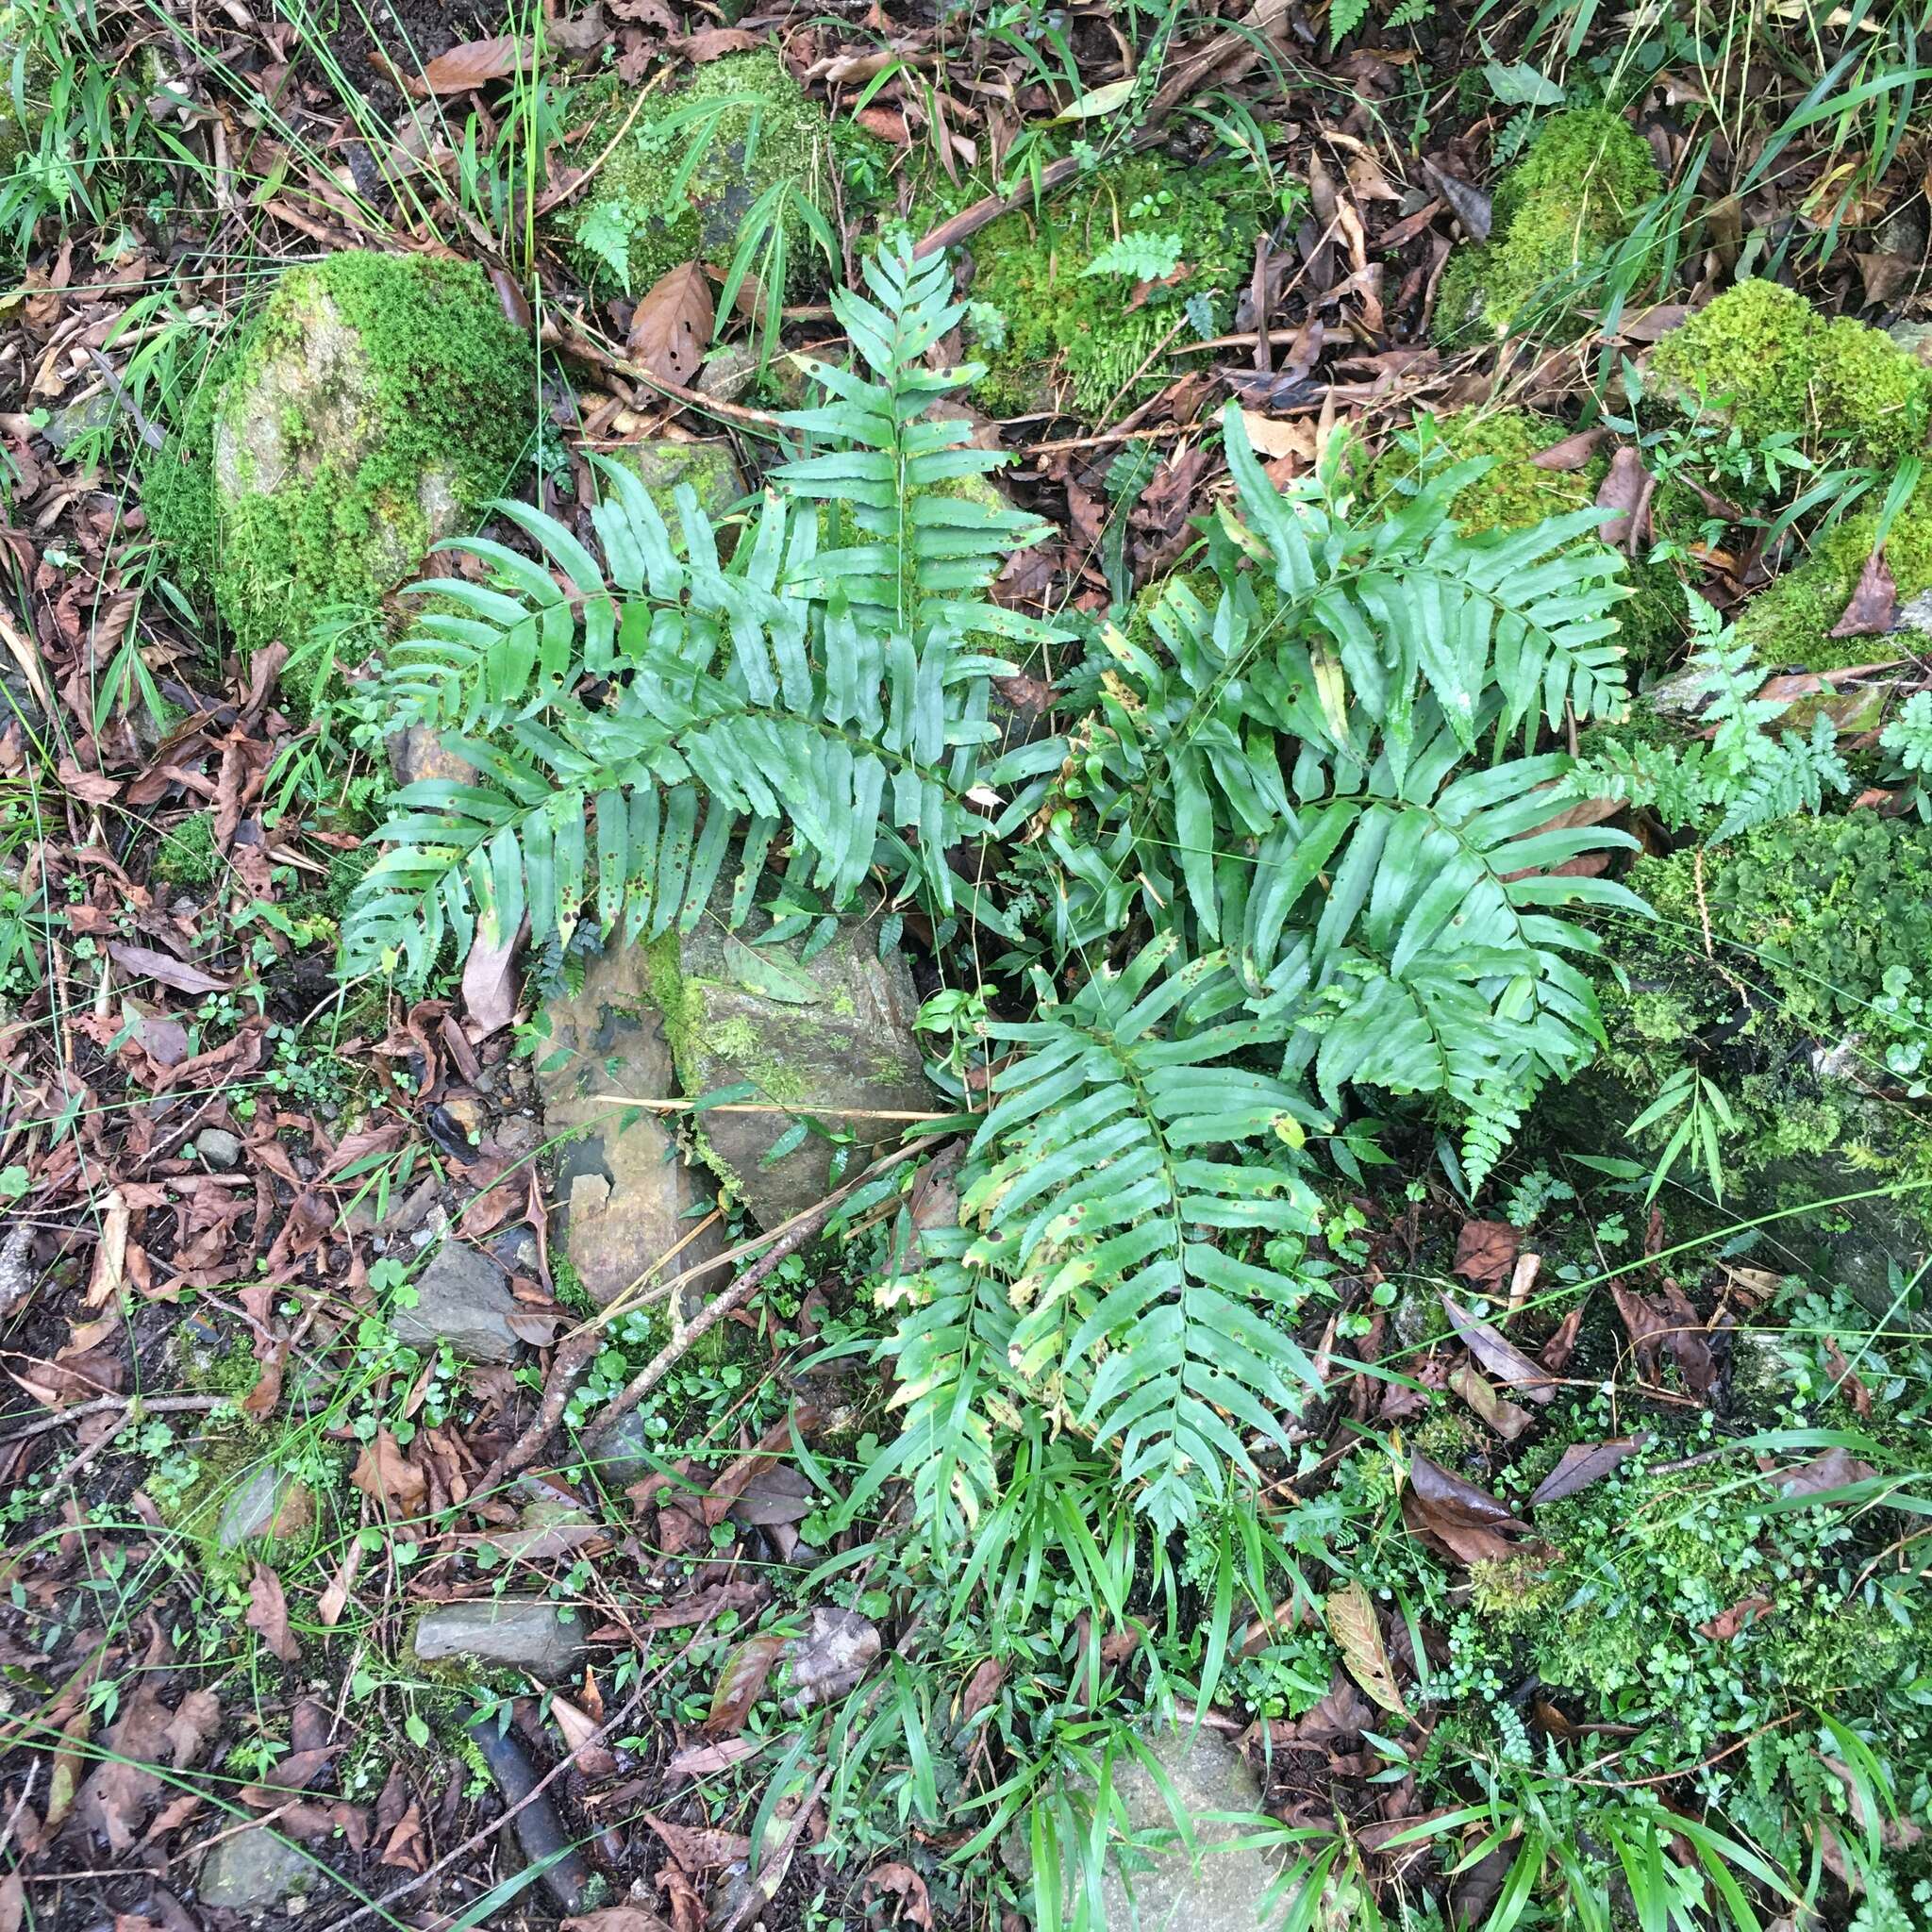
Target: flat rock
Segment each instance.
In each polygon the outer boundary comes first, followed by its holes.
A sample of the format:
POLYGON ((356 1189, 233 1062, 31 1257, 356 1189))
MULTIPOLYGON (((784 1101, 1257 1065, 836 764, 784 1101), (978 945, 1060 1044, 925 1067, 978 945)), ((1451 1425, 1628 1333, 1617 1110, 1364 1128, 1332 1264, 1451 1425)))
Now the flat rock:
MULTIPOLYGON (((1167 1851, 1124 1853, 1117 1843, 1103 1881, 1103 1921, 1108 1932, 1258 1932, 1262 1902, 1279 1868, 1257 1849, 1225 1849, 1254 1828, 1252 1824, 1212 1821, 1208 1813, 1261 1814, 1262 1792, 1240 1754, 1218 1734, 1203 1729, 1191 1740, 1183 1728, 1159 1733, 1144 1740, 1172 1786, 1178 1812, 1187 1821, 1198 1853, 1192 1859, 1177 1841, 1167 1851)), ((1175 1834, 1174 1812, 1140 1758, 1123 1755, 1113 1764, 1112 1784, 1130 1829, 1136 1833, 1175 1834)), ((1030 1878, 1031 1865, 1023 1832, 1010 1835, 1003 1853, 1009 1866, 1030 1878)))
POLYGON ((914 1024, 919 1004, 904 957, 879 959, 879 919, 848 923, 808 961, 800 943, 754 945, 771 922, 756 909, 737 934, 725 926, 728 901, 720 899, 691 934, 677 936, 675 971, 667 958, 654 976, 683 1091, 693 1095, 744 1083, 784 1112, 707 1112, 702 1124, 709 1155, 760 1224, 769 1229, 820 1202, 828 1189, 833 1143, 815 1134, 768 1166, 761 1163, 801 1116, 856 1134, 858 1162, 897 1142, 911 1121, 891 1116, 933 1111, 941 1103, 925 1078, 914 1024))
POLYGON ((313 1518, 313 1500, 308 1489, 291 1474, 265 1464, 250 1472, 221 1509, 215 1534, 218 1546, 233 1552, 251 1541, 290 1536, 308 1526, 313 1518))
POLYGON ((222 1839, 208 1856, 201 1869, 197 1894, 202 1905, 233 1911, 257 1912, 278 1907, 288 1895, 311 1892, 329 1882, 328 1871, 296 1846, 273 1834, 270 1828, 256 1826, 222 1839))
POLYGON ((549 1683, 571 1677, 589 1653, 582 1620, 544 1600, 503 1598, 454 1603, 431 1607, 417 1624, 414 1653, 421 1661, 463 1660, 487 1668, 516 1668, 549 1683))
MULTIPOLYGON (((586 1291, 601 1307, 615 1299, 688 1237, 710 1203, 710 1187, 679 1156, 674 1140, 658 1114, 609 1104, 605 1095, 663 1100, 675 1092, 672 1054, 650 989, 650 953, 645 947, 618 945, 589 963, 579 992, 552 999, 541 1019, 548 1039, 537 1055, 546 1136, 574 1135, 558 1153, 557 1193, 562 1208, 564 1251, 586 1291)), ((722 1235, 715 1228, 690 1241, 659 1278, 673 1279, 722 1251, 722 1235)))
POLYGON ((520 1307, 500 1266, 489 1256, 458 1241, 446 1241, 415 1282, 417 1300, 414 1307, 395 1307, 391 1324, 397 1337, 412 1346, 432 1348, 446 1339, 459 1357, 477 1362, 505 1363, 514 1360, 521 1341, 509 1323, 520 1307))
POLYGON ((679 485, 689 485, 702 508, 715 525, 746 494, 746 481, 730 443, 718 440, 686 441, 659 440, 620 445, 604 453, 637 476, 662 515, 679 550, 683 545, 675 495, 679 485))

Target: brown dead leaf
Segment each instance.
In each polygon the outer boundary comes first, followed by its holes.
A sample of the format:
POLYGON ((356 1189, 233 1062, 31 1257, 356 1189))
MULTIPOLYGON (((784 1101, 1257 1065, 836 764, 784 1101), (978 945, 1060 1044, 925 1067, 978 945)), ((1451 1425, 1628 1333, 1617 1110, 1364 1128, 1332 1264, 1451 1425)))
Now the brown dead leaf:
POLYGON ((1402 1509, 1407 1526, 1465 1564, 1486 1557, 1502 1557, 1513 1554, 1515 1547, 1505 1533, 1524 1527, 1498 1499, 1422 1455, 1412 1454, 1409 1460, 1409 1479, 1403 1495, 1402 1509))
POLYGON ((412 92, 439 95, 459 93, 507 76, 530 64, 529 46, 518 37, 505 35, 458 44, 426 63, 419 79, 407 81, 412 92))
POLYGON ((562 1932, 672 1932, 666 1921, 655 1913, 636 1906, 614 1906, 562 1920, 562 1932))
POLYGON ((1888 633, 1896 622, 1897 588, 1882 544, 1868 557, 1845 609, 1828 635, 1834 639, 1888 633))
POLYGON ((1650 1439, 1645 1435, 1638 1434, 1592 1444, 1574 1443, 1566 1448, 1558 1463, 1529 1496, 1530 1507, 1559 1501, 1608 1474, 1650 1439))
POLYGON ((1532 1424, 1534 1418, 1530 1411, 1500 1395, 1470 1364, 1462 1363, 1451 1371, 1448 1376, 1448 1387, 1464 1400, 1492 1430, 1506 1441, 1513 1441, 1532 1424))
POLYGON ((507 941, 491 943, 484 932, 479 930, 463 963, 461 985, 464 1009, 478 1042, 508 1024, 516 1012, 518 988, 514 960, 521 931, 507 941))
POLYGON ((641 1816, 660 1839, 678 1867, 693 1877, 746 1858, 750 1851, 750 1839, 722 1829, 687 1827, 664 1820, 646 1810, 641 1816))
POLYGON ((760 1740, 734 1737, 697 1746, 688 1746, 674 1754, 666 1768, 667 1778, 696 1777, 717 1774, 756 1755, 764 1747, 760 1740))
POLYGON ((1629 1339, 1641 1379, 1656 1385, 1661 1371, 1660 1352, 1673 1324, 1654 1302, 1613 1280, 1610 1284, 1612 1295, 1629 1339))
POLYGON ((1878 1474, 1874 1467, 1853 1457, 1844 1448, 1834 1446, 1783 1476, 1778 1483, 1779 1492, 1787 1498, 1824 1495, 1872 1480, 1878 1474))
POLYGON ((1599 541, 1632 557, 1649 541, 1650 507, 1657 481, 1635 446, 1626 443, 1616 449, 1608 471, 1595 499, 1597 507, 1616 512, 1601 526, 1599 541))
POLYGON ((183 993, 197 994, 227 991, 232 983, 170 955, 151 948, 112 941, 107 949, 114 961, 133 975, 153 979, 183 993))
POLYGON ((708 1715, 700 1729, 709 1739, 741 1731, 751 1707, 762 1693, 768 1678, 788 1641, 783 1637, 770 1632, 752 1636, 731 1652, 717 1680, 708 1715))
POLYGON ((670 49, 695 64, 705 64, 730 54, 761 50, 771 44, 766 38, 741 27, 721 26, 702 29, 688 36, 671 38, 666 44, 670 49))
POLYGON ((699 367, 713 332, 715 312, 709 281, 698 262, 687 262, 670 270, 640 300, 632 316, 627 343, 629 357, 651 374, 681 385, 688 383, 699 367))
POLYGON ((301 1653, 289 1628, 289 1614, 281 1582, 275 1572, 258 1561, 254 1564, 249 1585, 250 1606, 243 1619, 246 1625, 259 1633, 272 1654, 286 1664, 297 1661, 301 1653))
POLYGON ((1662 1307, 1672 1327, 1666 1344, 1690 1393, 1701 1401, 1708 1401, 1715 1392, 1719 1379, 1719 1372, 1705 1324, 1676 1281, 1667 1281, 1661 1296, 1662 1307))
POLYGON ((416 1514, 425 1506, 428 1492, 428 1474, 409 1458, 388 1429, 379 1429, 374 1440, 363 1446, 351 1475, 352 1485, 386 1510, 408 1517, 416 1514))
MULTIPOLYGON (((1474 1316, 1445 1292, 1440 1297, 1455 1332, 1486 1369, 1533 1402, 1547 1405, 1556 1393, 1546 1371, 1513 1344, 1493 1325, 1474 1316)), ((1472 1224, 1492 1227, 1497 1224, 1472 1224)))
POLYGON ((1407 1717, 1407 1713, 1396 1683, 1373 1598, 1363 1585, 1353 1580, 1326 1596, 1324 1605, 1324 1619, 1351 1676, 1378 1706, 1394 1714, 1407 1717))
POLYGON ((1507 1222, 1474 1220, 1465 1223, 1459 1232, 1454 1272, 1480 1287, 1501 1284, 1509 1274, 1520 1241, 1518 1231, 1507 1222))
POLYGON ((1611 433, 1605 425, 1599 425, 1593 428, 1578 431, 1534 455, 1530 459, 1535 467, 1556 472, 1568 472, 1582 469, 1602 443, 1611 433))
POLYGON ((979 1663, 969 1680, 960 1703, 959 1721, 964 1723, 991 1705, 997 1695, 1006 1676, 1006 1667, 995 1658, 986 1657, 979 1663))
POLYGON ((864 1879, 860 1891, 868 1897, 880 1893, 891 1893, 899 1901, 893 1916, 897 1923, 915 1925, 930 1932, 934 1923, 931 1905, 924 1883, 913 1869, 906 1864, 893 1862, 875 1866, 864 1879))
POLYGON ((1752 1595, 1740 1600, 1713 1618, 1697 1626, 1700 1634, 1714 1641, 1729 1641, 1735 1639, 1747 1625, 1754 1624, 1774 1607, 1773 1599, 1760 1595, 1752 1595))
POLYGON ((1574 1353, 1580 1332, 1583 1317, 1583 1307, 1579 1305, 1568 1313, 1541 1351, 1541 1365, 1553 1374, 1560 1374, 1574 1353))
POLYGON ((1824 1341, 1824 1350, 1835 1391, 1843 1395, 1860 1418, 1870 1418, 1873 1408, 1873 1400, 1869 1391, 1848 1363, 1836 1341, 1828 1336, 1824 1341))

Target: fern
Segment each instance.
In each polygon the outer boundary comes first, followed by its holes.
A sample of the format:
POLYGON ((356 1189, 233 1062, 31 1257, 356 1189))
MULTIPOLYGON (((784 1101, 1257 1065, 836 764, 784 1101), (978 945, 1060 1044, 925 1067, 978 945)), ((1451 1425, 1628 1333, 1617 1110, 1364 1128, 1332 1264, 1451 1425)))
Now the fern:
POLYGON ((633 475, 601 460, 606 497, 592 511, 602 564, 558 522, 515 503, 499 506, 541 548, 551 569, 481 539, 461 546, 491 567, 502 588, 445 577, 421 587, 456 609, 422 618, 390 681, 398 724, 426 726, 477 773, 474 783, 431 780, 402 791, 345 926, 344 954, 354 969, 401 958, 423 973, 449 935, 464 949, 478 932, 505 943, 527 916, 533 945, 569 935, 591 893, 599 928, 635 937, 695 924, 735 846, 753 879, 781 834, 812 858, 811 882, 834 908, 850 903, 874 867, 938 915, 972 896, 975 914, 998 929, 997 911, 953 878, 946 853, 996 833, 1027 808, 1026 780, 1059 759, 1051 742, 991 761, 990 681, 1013 666, 971 645, 980 636, 1033 642, 1059 634, 979 597, 1008 556, 1044 534, 1037 521, 941 492, 1003 459, 964 445, 964 424, 923 419, 930 402, 974 373, 933 374, 920 358, 959 318, 943 263, 915 266, 903 251, 867 266, 874 302, 841 291, 836 310, 873 375, 822 370, 835 402, 788 417, 791 427, 849 445, 789 464, 724 563, 714 527, 687 489, 676 493, 681 545, 633 475), (829 549, 796 498, 824 501, 829 549))
POLYGON ((1763 699, 1748 644, 1738 643, 1707 601, 1687 590, 1692 631, 1700 642, 1677 694, 1686 708, 1701 708, 1710 735, 1689 744, 1617 747, 1579 762, 1563 786, 1565 794, 1649 807, 1669 829, 1707 828, 1711 839, 1723 841, 1790 814, 1820 810, 1826 790, 1841 793, 1849 788, 1850 773, 1836 752, 1836 726, 1824 712, 1814 717, 1808 736, 1788 730, 1774 737, 1764 727, 1789 710, 1791 700, 1763 699))

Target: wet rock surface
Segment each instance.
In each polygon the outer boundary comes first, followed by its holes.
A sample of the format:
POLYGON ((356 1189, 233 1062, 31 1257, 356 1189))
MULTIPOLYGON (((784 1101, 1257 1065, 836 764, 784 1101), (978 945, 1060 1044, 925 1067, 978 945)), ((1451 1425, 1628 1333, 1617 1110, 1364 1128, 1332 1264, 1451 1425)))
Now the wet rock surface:
POLYGON ((418 1624, 414 1640, 414 1655, 423 1661, 460 1660, 483 1667, 521 1670, 550 1683, 571 1676, 587 1655, 586 1630, 581 1619, 543 1600, 506 1598, 447 1604, 432 1607, 418 1624))
POLYGON ((391 1324, 398 1338, 413 1346, 433 1349, 445 1339, 460 1357, 475 1362, 507 1363, 515 1359, 521 1342, 510 1323, 519 1307, 502 1269, 491 1257, 455 1240, 443 1243, 414 1284, 417 1297, 414 1307, 395 1308, 391 1324))

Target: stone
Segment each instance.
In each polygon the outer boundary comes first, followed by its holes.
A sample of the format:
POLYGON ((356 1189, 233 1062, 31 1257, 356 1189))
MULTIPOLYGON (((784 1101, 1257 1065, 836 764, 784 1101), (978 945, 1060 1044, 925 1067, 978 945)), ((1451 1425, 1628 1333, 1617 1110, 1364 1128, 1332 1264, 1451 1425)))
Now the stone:
POLYGON ((257 1912, 274 1908, 291 1893, 308 1892, 329 1880, 328 1869, 267 1826, 253 1826, 220 1840, 202 1865, 198 1887, 199 1901, 203 1906, 233 1911, 257 1912))
POLYGON ((592 1464, 596 1477, 607 1491, 620 1491, 654 1473, 659 1464, 651 1458, 652 1439, 646 1430, 644 1417, 634 1407, 608 1424, 593 1424, 583 1440, 583 1449, 592 1464))
POLYGON ((119 414, 119 408, 113 396, 104 390, 52 411, 39 433, 56 453, 63 455, 86 435, 111 427, 119 414))
POLYGON ((1932 320, 1901 321, 1886 331, 1895 345, 1927 363, 1932 365, 1932 320))
POLYGON ((420 724, 391 734, 387 743, 393 781, 398 788, 432 779, 443 779, 458 784, 470 784, 476 776, 475 768, 444 747, 438 733, 420 724))
POLYGON ((1894 627, 1932 634, 1932 589, 1927 589, 1903 603, 1897 609, 1894 627))
POLYGON ((240 1162, 244 1145, 238 1136, 225 1129, 206 1127, 195 1136, 195 1150, 199 1157, 212 1167, 225 1170, 233 1169, 240 1162))
POLYGON ((730 445, 721 440, 689 441, 660 440, 622 444, 604 453, 639 478, 665 521, 680 554, 684 547, 675 493, 679 484, 687 484, 715 526, 746 493, 745 478, 730 445))
POLYGON ((560 1682, 574 1675, 588 1655, 585 1626, 579 1618, 543 1600, 503 1598, 452 1603, 432 1607, 417 1624, 413 1652, 420 1661, 459 1660, 487 1668, 516 1669, 545 1682, 560 1682))
POLYGON ((802 351, 779 350, 761 360, 757 349, 748 343, 729 343, 711 351, 703 360, 694 386, 699 392, 725 402, 738 400, 760 383, 773 403, 780 408, 805 408, 816 384, 820 358, 802 351))
POLYGON ((285 1538, 307 1528, 313 1519, 313 1498, 308 1488, 289 1474, 265 1463, 252 1470, 224 1506, 216 1524, 215 1538, 220 1549, 233 1551, 255 1540, 285 1538))
POLYGON ((659 1279, 673 1280, 723 1251, 722 1235, 716 1227, 686 1241, 710 1206, 710 1188, 681 1158, 662 1115, 610 1104, 606 1095, 656 1101, 674 1096, 673 1055, 650 987, 650 951, 619 943, 588 964, 580 991, 552 998, 538 1022, 545 1041, 537 1055, 546 1138, 571 1135, 557 1155, 556 1193, 561 1207, 564 1252, 588 1294, 606 1307, 685 1241, 659 1279))
POLYGON ((398 1339, 411 1345, 432 1349, 446 1339, 459 1357, 475 1362, 507 1363, 515 1359, 521 1341, 509 1323, 520 1307, 501 1267, 490 1257, 457 1241, 445 1241, 414 1284, 418 1299, 412 1307, 396 1307, 390 1323, 398 1339))
MULTIPOLYGON (((1108 1932, 1258 1932, 1262 1901, 1279 1868, 1257 1848, 1224 1849, 1254 1830, 1262 1811, 1261 1790, 1239 1753, 1217 1733, 1202 1729, 1190 1740, 1184 1727, 1144 1740, 1171 1784, 1179 1812, 1187 1821, 1199 1855, 1193 1860, 1177 1841, 1167 1851, 1123 1853, 1117 1839, 1103 1883, 1103 1924, 1108 1932), (1217 1812, 1250 1814, 1251 1823, 1214 1821, 1207 1815, 1217 1812)), ((1123 1753, 1114 1760, 1111 1781, 1130 1831, 1174 1835, 1174 1812, 1141 1759, 1123 1753)), ((1002 1855, 1010 1868, 1030 1879, 1032 1864, 1023 1833, 1012 1833, 1003 1844, 1002 1855)))
POLYGON ((815 1134, 767 1167, 765 1158, 800 1117, 808 1115, 835 1131, 850 1128, 858 1146, 848 1174, 900 1139, 916 1115, 940 1110, 939 1099, 925 1078, 914 1024, 919 1004, 904 957, 879 959, 880 917, 843 923, 831 941, 807 960, 801 943, 754 945, 771 921, 757 909, 736 934, 727 928, 728 894, 724 888, 693 932, 655 941, 653 989, 663 1011, 681 1089, 691 1096, 744 1083, 758 1100, 781 1104, 784 1113, 706 1111, 702 1125, 708 1156, 764 1228, 770 1229, 817 1204, 828 1190, 833 1145, 815 1134))

